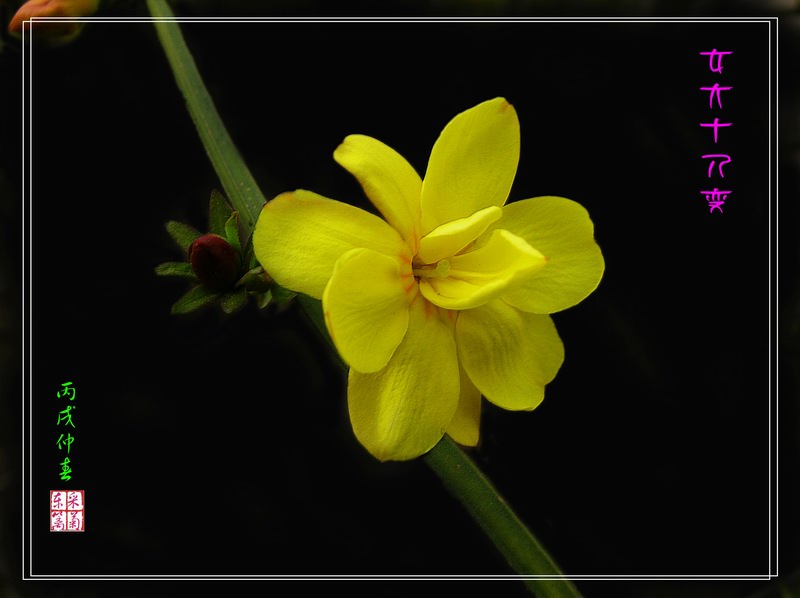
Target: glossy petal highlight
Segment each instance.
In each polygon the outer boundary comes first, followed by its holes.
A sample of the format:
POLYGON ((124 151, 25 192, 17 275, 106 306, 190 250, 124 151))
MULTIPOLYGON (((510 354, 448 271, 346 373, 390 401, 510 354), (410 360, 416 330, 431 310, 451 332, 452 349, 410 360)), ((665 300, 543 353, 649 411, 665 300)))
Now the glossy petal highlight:
POLYGON ((334 153, 334 159, 358 179, 367 196, 378 209, 391 226, 395 228, 415 252, 419 239, 421 178, 411 165, 403 157, 390 147, 375 139, 362 135, 349 135, 334 153))
POLYGON ((459 401, 459 372, 452 326, 439 319, 438 311, 420 298, 411 306, 408 332, 385 368, 375 373, 363 374, 351 369, 349 374, 348 403, 350 417, 356 437, 367 450, 381 461, 413 459, 430 450, 441 438, 452 419, 459 401))
POLYGON ((596 289, 604 273, 604 261, 602 253, 594 238, 594 228, 587 211, 580 204, 565 198, 548 196, 523 200, 504 206, 502 218, 492 226, 507 229, 523 238, 548 258, 547 266, 534 277, 519 285, 502 298, 509 303, 525 311, 533 313, 554 313, 572 306, 580 302, 596 289))
POLYGON ((304 190, 299 190, 283 194, 268 202, 261 211, 253 236, 254 250, 260 263, 273 279, 284 287, 320 299, 333 271, 336 261, 349 249, 367 247, 388 256, 408 255, 408 249, 399 234, 382 219, 363 210, 304 190))
POLYGON ((460 313, 456 325, 456 338, 460 360, 465 370, 474 384, 488 400, 505 409, 512 410, 532 410, 540 404, 544 397, 544 386, 554 378, 564 360, 564 348, 550 316, 522 312, 501 300, 495 300, 482 307, 460 313))
POLYGON ((354 249, 347 252, 336 262, 333 274, 325 289, 322 299, 326 324, 334 344, 346 363, 356 370, 365 373, 378 371, 386 365, 405 334, 408 324, 409 303, 402 284, 400 262, 369 249, 354 249))
POLYGON ((515 109, 504 98, 496 98, 480 104, 458 115, 448 123, 433 147, 422 186, 421 203, 423 236, 441 224, 468 216, 488 206, 502 206, 507 199, 518 165, 520 149, 519 124, 515 109))

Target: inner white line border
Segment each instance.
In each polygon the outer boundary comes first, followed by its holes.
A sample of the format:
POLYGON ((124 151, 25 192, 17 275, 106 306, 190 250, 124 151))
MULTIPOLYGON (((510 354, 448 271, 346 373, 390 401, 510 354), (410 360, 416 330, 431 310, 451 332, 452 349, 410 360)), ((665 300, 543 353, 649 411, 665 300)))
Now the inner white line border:
POLYGON ((22 35, 22 269, 23 275, 22 294, 22 449, 22 580, 33 580, 306 580, 499 580, 548 579, 640 581, 686 581, 769 580, 778 576, 778 410, 777 359, 773 360, 772 349, 777 356, 777 335, 773 335, 772 324, 779 319, 777 302, 778 232, 777 228, 778 202, 778 35, 779 17, 677 17, 655 18, 625 17, 341 17, 96 17, 34 17, 23 22, 22 35), (33 24, 49 22, 91 23, 152 23, 156 22, 199 23, 426 23, 436 24, 457 23, 756 23, 768 25, 768 143, 769 149, 768 200, 768 268, 769 278, 768 337, 769 351, 768 410, 769 437, 768 458, 769 476, 768 540, 769 546, 768 573, 761 575, 612 575, 567 575, 563 576, 531 575, 347 575, 251 575, 247 574, 235 575, 50 575, 33 573, 33 458, 33 401, 27 398, 33 396, 33 329, 32 312, 33 280, 32 276, 33 236, 32 210, 33 200, 33 24))

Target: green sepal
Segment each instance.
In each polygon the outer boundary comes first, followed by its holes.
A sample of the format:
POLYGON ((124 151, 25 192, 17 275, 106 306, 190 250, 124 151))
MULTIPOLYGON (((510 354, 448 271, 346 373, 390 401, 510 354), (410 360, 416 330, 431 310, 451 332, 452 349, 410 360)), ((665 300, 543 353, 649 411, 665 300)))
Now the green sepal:
POLYGON ((272 298, 272 293, 269 289, 262 293, 255 293, 253 296, 259 309, 265 308, 271 302, 272 298))
POLYGON ((292 299, 297 296, 297 293, 281 286, 277 284, 273 283, 271 290, 272 298, 279 305, 288 303, 292 299))
POLYGON ((220 297, 220 293, 212 291, 201 284, 192 288, 173 304, 171 309, 171 313, 176 314, 186 314, 197 310, 215 301, 220 297))
POLYGON ((212 190, 209 202, 209 231, 223 237, 226 235, 226 223, 234 211, 222 193, 218 189, 212 190))
POLYGON ((223 311, 228 314, 231 314, 237 311, 246 305, 248 296, 245 288, 240 288, 238 289, 224 294, 221 299, 220 304, 223 311))
POLYGON ((242 276, 236 283, 235 288, 243 287, 252 292, 264 292, 265 290, 269 290, 269 280, 266 276, 262 266, 258 266, 251 269, 242 276))
POLYGON ((202 235, 199 231, 188 225, 177 221, 171 220, 166 223, 166 229, 175 242, 179 245, 184 252, 188 254, 188 249, 192 242, 202 235))
POLYGON ((191 264, 188 262, 165 262, 155 266, 155 274, 161 276, 175 276, 187 278, 196 282, 198 281, 197 277, 192 268, 191 264))
POLYGON ((249 271, 261 265, 257 258, 254 251, 253 242, 253 236, 252 234, 248 237, 243 254, 243 263, 249 271))
POLYGON ((241 245, 239 229, 239 213, 234 211, 226 221, 224 225, 224 234, 222 235, 236 251, 239 256, 241 256, 241 245))

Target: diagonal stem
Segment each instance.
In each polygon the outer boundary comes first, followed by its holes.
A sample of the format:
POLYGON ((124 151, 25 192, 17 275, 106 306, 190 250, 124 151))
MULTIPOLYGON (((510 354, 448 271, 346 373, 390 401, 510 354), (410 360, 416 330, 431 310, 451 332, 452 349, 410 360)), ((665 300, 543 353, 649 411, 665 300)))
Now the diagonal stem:
POLYGON ((186 101, 188 110, 212 164, 218 175, 228 197, 239 211, 248 234, 254 227, 265 200, 253 176, 240 155, 220 117, 176 22, 169 20, 175 18, 168 4, 162 0, 148 0, 148 7, 152 16, 157 18, 153 23, 178 85, 186 101))
POLYGON ((512 569, 523 576, 523 581, 535 596, 551 598, 573 598, 580 595, 574 585, 568 580, 563 578, 563 574, 547 552, 499 494, 490 481, 456 443, 445 435, 435 448, 424 455, 424 460, 441 479, 445 486, 463 505, 507 560, 512 569))

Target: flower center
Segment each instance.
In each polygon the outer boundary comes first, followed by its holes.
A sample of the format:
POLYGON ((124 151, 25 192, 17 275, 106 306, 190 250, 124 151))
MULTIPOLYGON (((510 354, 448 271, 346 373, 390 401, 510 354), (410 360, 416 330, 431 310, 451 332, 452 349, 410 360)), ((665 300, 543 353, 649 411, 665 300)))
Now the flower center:
POLYGON ((435 266, 427 265, 412 269, 414 276, 428 278, 443 278, 449 276, 450 266, 449 260, 443 259, 437 262, 435 266))

